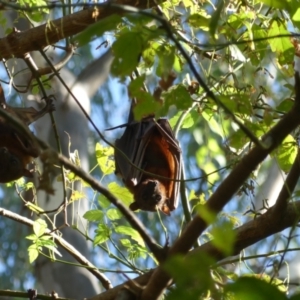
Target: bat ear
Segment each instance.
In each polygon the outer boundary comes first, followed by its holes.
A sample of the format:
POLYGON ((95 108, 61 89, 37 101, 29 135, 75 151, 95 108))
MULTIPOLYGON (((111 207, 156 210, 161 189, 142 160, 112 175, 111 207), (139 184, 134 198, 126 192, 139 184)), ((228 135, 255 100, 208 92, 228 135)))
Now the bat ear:
POLYGON ((136 201, 132 203, 129 205, 129 207, 132 211, 136 211, 136 210, 140 209, 140 206, 139 205, 136 201))
POLYGON ((166 205, 164 205, 160 208, 163 213, 169 216, 170 216, 170 210, 168 206, 166 205))

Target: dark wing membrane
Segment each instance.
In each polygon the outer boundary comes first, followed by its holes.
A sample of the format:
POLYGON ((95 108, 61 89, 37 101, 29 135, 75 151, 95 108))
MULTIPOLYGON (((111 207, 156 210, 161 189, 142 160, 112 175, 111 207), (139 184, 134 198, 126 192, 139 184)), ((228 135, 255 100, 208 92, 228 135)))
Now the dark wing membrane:
MULTIPOLYGON (((116 148, 114 156, 115 156, 116 169, 116 173, 122 177, 125 184, 129 184, 132 180, 132 167, 129 162, 129 161, 133 162, 133 160, 137 151, 138 145, 137 139, 140 129, 140 123, 131 123, 133 124, 128 124, 121 138, 117 139, 115 143, 116 148), (117 149, 121 150, 127 157, 127 159, 120 153, 117 149)), ((133 183, 132 183, 131 185, 137 185, 133 183)))
MULTIPOLYGON (((141 125, 139 134, 137 137, 137 147, 136 152, 133 159, 132 163, 142 169, 144 169, 145 166, 142 165, 144 160, 145 151, 148 146, 152 133, 156 126, 156 125, 152 119, 149 120, 140 122, 141 125)), ((137 183, 139 183, 143 175, 142 171, 141 173, 136 167, 135 169, 132 165, 131 173, 132 177, 133 178, 137 179, 137 183)))

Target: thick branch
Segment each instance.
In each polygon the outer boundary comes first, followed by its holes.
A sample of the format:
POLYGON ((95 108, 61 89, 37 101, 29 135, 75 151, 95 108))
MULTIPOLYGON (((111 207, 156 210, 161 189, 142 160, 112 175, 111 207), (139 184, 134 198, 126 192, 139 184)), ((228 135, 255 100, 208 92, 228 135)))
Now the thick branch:
MULTIPOLYGON (((16 298, 23 299, 29 299, 29 293, 27 292, 21 292, 9 290, 0 290, 0 300, 2 296, 5 299, 18 299, 16 298)), ((56 296, 55 297, 54 299, 53 294, 55 295, 55 294, 54 290, 50 295, 37 294, 35 299, 44 300, 54 300, 52 299, 59 300, 73 300, 69 298, 64 298, 56 296)))
POLYGON ((107 189, 98 182, 91 176, 83 170, 72 163, 63 155, 59 154, 58 157, 59 162, 65 167, 73 172, 78 176, 88 183, 92 188, 102 194, 113 204, 119 209, 126 219, 131 225, 135 229, 137 230, 143 239, 150 250, 154 255, 156 259, 160 262, 165 259, 166 250, 165 248, 161 248, 149 234, 146 228, 130 209, 117 198, 107 189))
MULTIPOLYGON (((98 20, 100 11, 95 11, 94 8, 90 8, 75 13, 62 18, 47 22, 47 23, 27 30, 22 32, 18 31, 15 31, 5 37, 0 39, 0 59, 8 59, 14 57, 22 58, 25 53, 42 49, 48 45, 56 44, 60 40, 80 32, 98 20)), ((113 13, 110 9, 101 11, 101 16, 107 16, 113 13)))
MULTIPOLYGON (((276 204, 264 214, 257 218, 243 225, 235 230, 237 236, 233 252, 234 255, 239 254, 241 250, 275 233, 279 232, 288 227, 294 226, 298 223, 300 215, 299 206, 300 206, 300 202, 290 203, 288 202, 295 188, 300 176, 300 166, 299 162, 300 156, 300 152, 298 152, 297 156, 276 201, 276 204)), ((217 260, 224 259, 224 254, 216 249, 210 242, 193 251, 195 252, 204 251, 210 254, 217 260)))
MULTIPOLYGON (((282 218, 278 219, 274 218, 274 206, 264 214, 236 229, 236 240, 234 245, 233 254, 239 254, 244 249, 266 238, 287 228, 294 226, 299 219, 300 205, 300 201, 289 204, 282 218)), ((215 258, 217 260, 225 259, 224 253, 215 248, 212 242, 209 242, 190 252, 188 256, 203 252, 204 252, 215 258)), ((123 284, 91 298, 87 300, 110 300, 115 299, 118 293, 127 283, 123 284)), ((147 273, 134 279, 135 282, 141 286, 146 285, 153 271, 151 273, 147 273)))
MULTIPOLYGON (((0 39, 0 59, 7 59, 15 57, 22 58, 25 53, 40 50, 49 45, 54 44, 63 39, 77 34, 85 29, 90 25, 95 23, 115 13, 121 14, 125 13, 120 8, 116 8, 108 5, 106 6, 97 6, 88 8, 67 16, 55 20, 49 21, 47 23, 22 32, 15 31, 5 37, 0 39)), ((118 0, 113 2, 116 4, 124 4, 133 6, 137 8, 144 9, 151 7, 154 5, 153 1, 141 0, 142 1, 128 0, 118 0)), ((5 2, 1 1, 4 6, 5 6, 5 2)), ((12 4, 9 2, 8 6, 12 4)))
MULTIPOLYGON (((249 176, 256 168, 267 156, 270 153, 281 144, 285 137, 297 127, 300 123, 300 81, 299 74, 296 72, 295 79, 295 85, 296 95, 295 104, 291 111, 284 116, 262 139, 263 143, 268 147, 264 148, 256 145, 248 154, 244 156, 236 167, 224 181, 220 185, 207 202, 205 208, 212 212, 217 213, 221 211, 223 207, 227 204, 249 176)), ((187 253, 202 232, 209 226, 201 216, 196 216, 188 225, 182 234, 170 249, 169 255, 173 255, 179 253, 187 253)), ((143 300, 157 299, 161 295, 163 291, 171 282, 171 277, 160 267, 158 267, 152 276, 149 283, 143 292, 142 297, 143 300)))
MULTIPOLYGON (((276 233, 280 232, 285 229, 296 225, 299 220, 300 214, 300 201, 288 204, 285 212, 281 218, 275 218, 274 215, 275 210, 275 206, 274 206, 261 216, 254 219, 243 225, 236 230, 236 241, 234 247, 233 254, 236 255, 240 253, 244 249, 276 233)), ((191 252, 196 253, 205 252, 212 256, 217 260, 225 258, 223 253, 216 249, 211 242, 209 242, 191 252)))

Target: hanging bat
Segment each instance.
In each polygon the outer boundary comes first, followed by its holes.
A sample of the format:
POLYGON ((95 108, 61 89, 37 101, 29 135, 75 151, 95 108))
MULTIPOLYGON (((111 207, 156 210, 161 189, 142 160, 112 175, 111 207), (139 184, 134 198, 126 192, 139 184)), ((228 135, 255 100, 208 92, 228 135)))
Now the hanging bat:
POLYGON ((131 108, 128 121, 126 128, 121 138, 116 140, 115 144, 116 148, 121 150, 127 157, 127 160, 119 151, 115 150, 116 174, 121 176, 126 186, 134 196, 134 202, 130 205, 130 209, 134 211, 138 209, 149 211, 156 211, 157 208, 167 215, 177 207, 178 203, 178 196, 180 184, 179 180, 180 178, 182 163, 181 150, 167 119, 160 118, 156 121, 151 117, 145 117, 139 122, 135 122, 133 118, 133 113, 131 108), (155 175, 144 174, 143 171, 152 173, 155 175), (164 176, 164 178, 159 178, 154 175, 164 176), (132 166, 128 160, 133 164, 132 166))
MULTIPOLYGON (((32 173, 26 168, 27 164, 39 155, 39 148, 34 139, 30 131, 28 129, 28 134, 24 134, 21 130, 16 127, 3 117, 0 115, 0 182, 3 183, 9 182, 17 179, 23 176, 32 177, 32 173)), ((55 110, 51 100, 48 100, 46 106, 42 110, 38 111, 31 107, 27 108, 19 108, 10 106, 6 104, 5 97, 2 88, 0 84, 0 110, 4 110, 12 116, 17 119, 27 127, 31 123, 41 117, 46 113, 55 110)))

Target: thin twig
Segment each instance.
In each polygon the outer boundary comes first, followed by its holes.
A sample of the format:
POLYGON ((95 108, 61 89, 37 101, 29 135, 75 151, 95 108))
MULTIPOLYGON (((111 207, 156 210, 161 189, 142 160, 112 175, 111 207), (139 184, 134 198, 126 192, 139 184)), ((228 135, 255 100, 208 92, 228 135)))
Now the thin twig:
MULTIPOLYGON (((98 271, 98 269, 78 251, 70 244, 66 241, 60 236, 52 232, 48 229, 44 233, 51 235, 61 247, 62 247, 72 256, 80 263, 84 266, 102 283, 106 290, 107 289, 111 289, 112 287, 111 283, 105 275, 98 271)), ((13 212, 7 210, 3 208, 0 208, 0 215, 30 227, 33 227, 34 221, 31 220, 13 212)))
MULTIPOLYGON (((25 61, 32 73, 32 76, 36 79, 39 86, 41 90, 43 97, 45 101, 49 101, 48 96, 44 87, 41 81, 40 76, 39 70, 29 53, 27 53, 23 56, 25 61)), ((63 196, 64 214, 65 218, 64 222, 68 227, 67 214, 67 209, 66 211, 68 199, 67 198, 66 179, 64 169, 62 166, 61 171, 63 190, 63 196)), ((61 146, 60 139, 57 128, 53 113, 51 110, 49 113, 50 115, 51 123, 53 130, 56 142, 57 147, 57 151, 62 154, 62 150, 61 146)), ((52 65, 53 69, 57 72, 56 68, 52 65)), ((63 206, 61 205, 56 209, 58 210, 63 206)))
MULTIPOLYGON (((162 262, 165 258, 166 249, 159 246, 151 236, 150 236, 145 227, 132 211, 128 209, 125 205, 108 190, 97 181, 90 175, 80 168, 70 162, 64 155, 58 154, 57 158, 61 164, 63 164, 66 168, 70 170, 85 181, 95 190, 102 194, 113 204, 119 209, 126 219, 134 229, 136 229, 144 240, 146 244, 154 255, 157 260, 162 262)), ((52 155, 57 155, 54 151, 52 155)))

